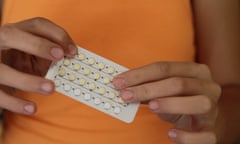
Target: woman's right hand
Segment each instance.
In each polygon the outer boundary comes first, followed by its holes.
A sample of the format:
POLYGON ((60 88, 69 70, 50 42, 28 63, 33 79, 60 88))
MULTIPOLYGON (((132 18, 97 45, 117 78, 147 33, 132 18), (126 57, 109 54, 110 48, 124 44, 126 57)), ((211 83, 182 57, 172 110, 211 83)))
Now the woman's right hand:
POLYGON ((12 96, 10 92, 5 89, 7 87, 19 89, 25 91, 48 95, 52 93, 54 89, 54 85, 52 81, 45 79, 41 77, 46 73, 51 61, 57 61, 61 59, 65 56, 71 56, 76 53, 77 49, 73 41, 67 33, 63 29, 52 22, 44 18, 35 18, 15 23, 7 24, 0 27, 0 108, 6 109, 10 111, 28 115, 33 114, 36 110, 36 105, 32 102, 27 100, 12 96))

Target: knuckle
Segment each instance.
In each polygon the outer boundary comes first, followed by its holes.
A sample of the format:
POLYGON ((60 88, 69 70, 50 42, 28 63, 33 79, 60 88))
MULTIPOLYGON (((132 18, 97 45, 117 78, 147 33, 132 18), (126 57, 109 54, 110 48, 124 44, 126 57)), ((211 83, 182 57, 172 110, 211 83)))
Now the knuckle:
POLYGON ((41 17, 36 17, 32 19, 31 20, 34 26, 35 25, 41 25, 46 23, 50 21, 49 20, 45 18, 41 17))
POLYGON ((58 36, 57 34, 59 41, 63 42, 67 40, 68 40, 68 36, 67 32, 63 29, 59 27, 58 30, 58 36))
POLYGON ((153 63, 152 65, 154 69, 157 69, 159 74, 167 75, 170 71, 170 64, 166 62, 155 62, 157 63, 153 63))
POLYGON ((217 98, 218 100, 222 92, 222 88, 219 84, 215 84, 215 90, 217 98))
POLYGON ((3 26, 0 28, 0 37, 1 43, 5 42, 8 40, 9 34, 10 36, 13 32, 14 31, 17 29, 12 25, 14 24, 7 24, 3 26))
POLYGON ((202 96, 200 100, 201 107, 200 110, 201 113, 209 113, 211 110, 213 106, 212 102, 209 97, 205 96, 202 96))
POLYGON ((218 83, 212 82, 211 83, 204 86, 207 90, 208 92, 205 93, 210 96, 211 96, 212 100, 214 100, 214 102, 217 102, 220 97, 222 92, 222 88, 218 83))
POLYGON ((171 82, 172 80, 172 85, 175 90, 176 93, 180 93, 184 92, 185 88, 186 90, 187 85, 187 81, 185 79, 178 77, 174 77, 176 78, 172 78, 171 82))
POLYGON ((207 65, 205 64, 198 64, 198 66, 200 70, 204 70, 204 71, 209 69, 207 65))
POLYGON ((207 139, 209 140, 210 144, 217 144, 217 138, 216 134, 211 132, 211 133, 208 134, 207 139))
POLYGON ((56 33, 56 38, 60 41, 66 41, 66 40, 68 37, 68 35, 66 31, 62 28, 54 24, 49 20, 45 18, 41 17, 36 17, 32 19, 31 18, 32 23, 32 27, 44 26, 48 26, 51 22, 51 26, 53 24, 55 28, 57 35, 56 33))
POLYGON ((36 44, 35 45, 38 52, 42 52, 46 47, 48 45, 47 42, 48 44, 47 40, 43 39, 44 38, 39 38, 36 42, 36 44))
POLYGON ((204 64, 198 64, 198 67, 199 73, 203 73, 204 72, 209 78, 211 75, 211 73, 208 65, 204 64))
POLYGON ((29 20, 28 21, 28 25, 30 28, 30 29, 34 30, 39 28, 40 27, 46 27, 50 22, 51 24, 51 21, 45 18, 41 17, 37 17, 33 18, 29 20))
POLYGON ((150 98, 151 94, 151 92, 150 94, 151 90, 149 90, 149 88, 145 86, 144 86, 140 89, 142 89, 143 97, 142 96, 141 100, 145 100, 150 98))

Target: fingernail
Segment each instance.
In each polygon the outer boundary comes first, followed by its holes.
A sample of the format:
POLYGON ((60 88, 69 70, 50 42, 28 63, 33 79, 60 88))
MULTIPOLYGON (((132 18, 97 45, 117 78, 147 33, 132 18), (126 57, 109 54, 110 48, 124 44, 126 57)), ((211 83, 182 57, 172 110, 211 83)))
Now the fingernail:
POLYGON ((62 49, 58 48, 52 48, 51 50, 51 54, 54 58, 59 59, 63 57, 64 55, 64 53, 62 49))
POLYGON ((28 104, 24 106, 24 110, 28 113, 34 113, 35 111, 35 107, 33 105, 29 104, 28 104))
POLYGON ((70 54, 74 55, 75 54, 77 53, 77 47, 74 45, 69 45, 68 49, 69 49, 70 54))
POLYGON ((130 91, 130 90, 126 90, 121 93, 121 97, 125 100, 129 100, 133 98, 133 92, 130 91))
POLYGON ((51 84, 47 82, 46 82, 42 84, 41 87, 42 90, 48 93, 52 92, 53 88, 52 84, 51 84))
POLYGON ((169 131, 168 134, 169 138, 172 139, 176 139, 177 135, 176 131, 177 130, 173 129, 169 131))
POLYGON ((159 106, 157 102, 153 101, 152 100, 149 104, 149 108, 152 110, 155 110, 159 108, 159 106))
POLYGON ((119 89, 124 87, 124 84, 125 82, 123 78, 114 78, 112 83, 115 88, 119 89))

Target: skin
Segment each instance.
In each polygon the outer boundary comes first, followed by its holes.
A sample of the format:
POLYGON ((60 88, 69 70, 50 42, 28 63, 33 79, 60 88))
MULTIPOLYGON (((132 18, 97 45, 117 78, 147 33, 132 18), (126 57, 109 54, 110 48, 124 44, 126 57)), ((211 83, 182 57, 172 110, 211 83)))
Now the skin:
MULTIPOLYGON (((235 0, 230 1, 228 0, 198 0, 192 1, 194 16, 196 23, 197 63, 185 62, 157 62, 125 72, 115 77, 112 84, 121 91, 121 96, 125 101, 130 102, 140 101, 149 105, 149 109, 156 113, 161 118, 172 123, 174 127, 168 131, 169 138, 177 144, 229 144, 235 142, 240 131, 240 113, 238 112, 240 99, 239 95, 240 91, 240 70, 239 63, 240 59, 239 42, 240 33, 239 26, 239 1, 235 0)), ((0 82, 1 85, 26 91, 49 95, 54 91, 54 86, 52 82, 41 77, 45 74, 51 61, 56 61, 61 59, 64 55, 71 56, 77 52, 73 42, 68 34, 61 28, 48 20, 41 18, 35 18, 16 23, 5 25, 0 28, 0 44, 1 58, 0 67, 1 71, 0 82), (43 69, 37 69, 40 65, 43 69), (16 58, 11 59, 12 55, 16 58)), ((0 94, 0 107, 10 111, 28 115, 33 114, 36 110, 36 105, 32 102, 11 96, 11 90, 2 87, 0 94)))
POLYGON ((239 96, 240 92, 240 25, 240 0, 202 0, 204 1, 194 0, 194 7, 196 22, 197 39, 198 49, 197 53, 198 55, 197 60, 208 65, 212 73, 213 78, 216 82, 220 84, 222 88, 222 93, 218 103, 218 115, 214 131, 216 133, 219 144, 231 144, 236 143, 236 139, 240 140, 240 115, 239 111, 240 105, 239 106, 240 98, 239 96))
POLYGON ((18 89, 25 91, 37 93, 47 95, 51 94, 54 90, 54 85, 52 81, 45 79, 41 77, 45 74, 51 62, 60 60, 64 55, 71 56, 76 53, 76 49, 75 45, 69 35, 61 28, 55 24, 46 19, 42 18, 33 18, 33 19, 22 21, 17 23, 9 24, 5 25, 0 28, 0 44, 1 56, 0 67, 1 71, 0 80, 0 84, 4 86, 2 90, 0 90, 0 107, 1 107, 10 111, 19 113, 29 115, 33 114, 36 110, 36 106, 33 102, 11 96, 11 89, 7 88, 10 87, 18 89))
POLYGON ((239 27, 240 23, 240 5, 238 0, 210 0, 192 1, 195 21, 197 50, 197 63, 193 63, 159 62, 128 71, 118 76, 113 80, 113 84, 121 91, 121 95, 124 100, 128 102, 142 101, 147 102, 151 110, 165 120, 172 123, 175 126, 168 133, 170 139, 178 144, 233 144, 239 139, 240 127, 239 121, 240 121, 239 105, 240 99, 240 68, 239 64, 240 60, 240 31, 239 27))

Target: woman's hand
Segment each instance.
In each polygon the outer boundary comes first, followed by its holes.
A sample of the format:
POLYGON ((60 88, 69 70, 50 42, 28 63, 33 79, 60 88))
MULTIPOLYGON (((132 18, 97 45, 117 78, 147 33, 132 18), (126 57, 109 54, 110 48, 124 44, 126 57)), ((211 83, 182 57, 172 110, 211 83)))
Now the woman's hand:
POLYGON ((127 102, 134 102, 139 101, 144 102, 148 102, 149 108, 155 113, 165 120, 174 124, 174 128, 170 130, 168 134, 171 140, 179 144, 216 144, 216 134, 213 132, 218 112, 217 105, 221 92, 220 86, 212 80, 209 69, 206 65, 194 63, 182 62, 158 62, 146 66, 125 72, 117 76, 113 80, 113 84, 116 88, 121 90, 120 96, 127 102))
POLYGON ((39 77, 45 74, 51 62, 60 60, 64 55, 71 56, 76 53, 76 48, 72 40, 68 34, 60 27, 46 19, 42 18, 34 18, 16 23, 4 25, 0 28, 0 87, 0 107, 11 111, 23 114, 31 114, 35 112, 36 108, 35 104, 33 102, 19 98, 11 96, 11 94, 6 87, 16 88, 25 91, 48 95, 54 91, 54 85, 52 81, 39 77))

